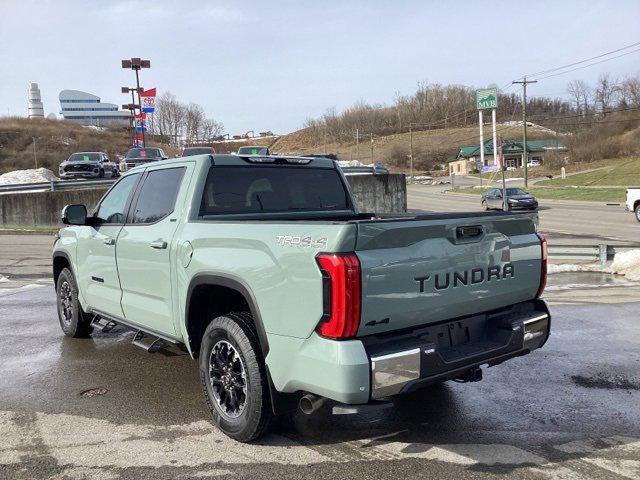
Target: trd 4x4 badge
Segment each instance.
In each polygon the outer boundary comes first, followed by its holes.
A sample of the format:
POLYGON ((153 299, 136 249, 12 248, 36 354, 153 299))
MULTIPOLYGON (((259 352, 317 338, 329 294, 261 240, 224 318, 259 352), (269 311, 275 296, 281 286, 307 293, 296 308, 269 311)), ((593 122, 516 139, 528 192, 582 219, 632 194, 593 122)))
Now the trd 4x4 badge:
POLYGON ((314 239, 308 236, 302 237, 298 236, 282 235, 277 235, 276 238, 277 242, 280 246, 301 247, 311 247, 316 248, 325 247, 327 244, 327 238, 325 237, 314 239))

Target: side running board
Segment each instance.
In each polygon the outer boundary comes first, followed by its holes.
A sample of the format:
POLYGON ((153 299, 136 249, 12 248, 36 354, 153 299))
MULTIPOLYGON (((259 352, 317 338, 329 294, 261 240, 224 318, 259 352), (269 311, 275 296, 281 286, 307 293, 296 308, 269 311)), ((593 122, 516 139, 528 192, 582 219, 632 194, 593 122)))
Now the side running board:
POLYGON ((91 325, 94 329, 98 330, 103 333, 106 333, 112 330, 118 324, 112 320, 105 319, 95 314, 92 320, 91 325))
POLYGON ((135 335, 132 341, 133 345, 143 349, 151 354, 156 352, 165 345, 165 341, 160 338, 144 332, 142 330, 138 330, 135 335))

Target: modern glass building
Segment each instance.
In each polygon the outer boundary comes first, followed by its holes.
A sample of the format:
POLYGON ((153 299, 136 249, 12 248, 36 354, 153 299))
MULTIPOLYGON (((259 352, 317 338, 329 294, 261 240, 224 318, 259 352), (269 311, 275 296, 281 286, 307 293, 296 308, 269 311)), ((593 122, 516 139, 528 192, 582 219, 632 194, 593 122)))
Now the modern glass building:
POLYGON ((78 122, 82 125, 104 127, 115 123, 124 126, 128 126, 130 121, 130 112, 119 110, 117 105, 109 103, 102 103, 99 97, 89 93, 76 90, 62 90, 59 95, 59 99, 61 107, 61 113, 64 119, 78 122))

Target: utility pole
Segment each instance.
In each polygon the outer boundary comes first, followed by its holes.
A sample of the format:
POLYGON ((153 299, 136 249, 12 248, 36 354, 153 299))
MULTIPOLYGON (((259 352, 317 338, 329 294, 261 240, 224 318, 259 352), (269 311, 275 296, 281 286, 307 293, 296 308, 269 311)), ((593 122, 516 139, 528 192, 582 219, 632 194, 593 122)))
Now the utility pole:
POLYGON ((413 183, 413 161, 414 157, 413 146, 413 137, 412 124, 409 125, 410 141, 410 183, 413 183))
POLYGON ((360 129, 356 128, 356 160, 360 159, 359 158, 359 130, 360 129))
POLYGON ((374 164, 374 148, 373 135, 374 134, 370 133, 370 139, 371 157, 371 163, 374 164))
POLYGON ((327 152, 327 131, 325 127, 324 134, 324 154, 328 153, 327 152))
POLYGON ((527 84, 532 83, 537 83, 537 80, 527 80, 525 75, 522 81, 513 81, 512 84, 521 84, 523 88, 522 102, 523 118, 523 146, 524 180, 524 185, 526 189, 528 186, 528 166, 527 137, 527 131, 526 108, 526 90, 527 84))

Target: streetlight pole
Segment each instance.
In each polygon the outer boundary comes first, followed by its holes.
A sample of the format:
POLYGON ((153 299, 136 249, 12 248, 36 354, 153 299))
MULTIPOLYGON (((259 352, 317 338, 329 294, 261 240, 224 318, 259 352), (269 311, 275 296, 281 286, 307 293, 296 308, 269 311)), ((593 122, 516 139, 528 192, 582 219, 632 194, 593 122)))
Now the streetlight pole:
POLYGON ((36 144, 36 138, 34 137, 32 137, 33 147, 33 152, 35 169, 37 169, 38 168, 37 163, 36 144))
MULTIPOLYGON (((121 60, 122 68, 134 70, 136 78, 136 89, 138 96, 138 102, 140 110, 140 114, 142 115, 141 102, 141 91, 139 77, 139 70, 145 68, 150 68, 150 60, 144 60, 140 58, 136 57, 128 60, 121 60)), ((141 128, 143 148, 146 146, 144 127, 144 120, 141 115, 141 128)))

